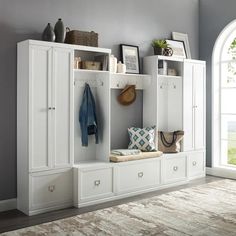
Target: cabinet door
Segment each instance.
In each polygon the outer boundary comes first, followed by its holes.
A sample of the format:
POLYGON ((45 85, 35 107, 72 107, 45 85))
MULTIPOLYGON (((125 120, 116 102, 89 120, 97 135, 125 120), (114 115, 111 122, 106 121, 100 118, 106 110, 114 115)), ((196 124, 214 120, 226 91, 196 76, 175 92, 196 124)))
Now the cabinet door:
POLYGON ((195 64, 193 68, 194 80, 194 98, 195 110, 194 108, 195 126, 194 128, 195 132, 195 149, 203 149, 205 146, 205 65, 201 64, 195 64))
POLYGON ((194 149, 194 110, 193 81, 193 64, 189 62, 185 62, 184 65, 184 75, 183 82, 184 80, 183 93, 183 129, 185 133, 184 135, 183 144, 183 151, 189 151, 194 149))
POLYGON ((29 161, 30 171, 34 171, 45 170, 50 168, 52 164, 50 160, 50 156, 52 151, 49 145, 49 142, 51 133, 49 128, 51 121, 51 113, 49 109, 51 106, 51 92, 52 73, 51 69, 52 65, 52 50, 50 47, 38 46, 30 46, 30 55, 29 88, 29 161))
POLYGON ((53 81, 52 92, 53 114, 53 151, 53 160, 55 167, 66 167, 72 165, 73 149, 73 98, 73 69, 72 65, 73 57, 73 51, 69 49, 54 48, 53 55, 53 81))

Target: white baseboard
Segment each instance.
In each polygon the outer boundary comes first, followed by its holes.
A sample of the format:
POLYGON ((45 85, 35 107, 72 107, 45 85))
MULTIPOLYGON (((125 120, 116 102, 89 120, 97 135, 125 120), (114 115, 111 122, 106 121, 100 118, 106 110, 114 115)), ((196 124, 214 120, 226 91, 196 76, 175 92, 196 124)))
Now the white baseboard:
POLYGON ((6 199, 8 200, 4 200, 0 201, 0 212, 11 210, 16 209, 17 205, 17 199, 6 199))
POLYGON ((234 179, 236 179, 236 168, 219 167, 215 167, 211 168, 207 167, 206 170, 206 174, 208 175, 220 177, 234 179))

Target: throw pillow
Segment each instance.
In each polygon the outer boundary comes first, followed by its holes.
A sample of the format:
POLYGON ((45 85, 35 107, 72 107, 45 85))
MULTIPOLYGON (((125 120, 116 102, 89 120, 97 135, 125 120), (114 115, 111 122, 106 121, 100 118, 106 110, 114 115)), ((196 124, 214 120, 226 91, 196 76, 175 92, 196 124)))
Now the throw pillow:
POLYGON ((149 152, 154 151, 156 150, 155 139, 155 125, 154 127, 138 128, 134 127, 128 128, 128 132, 130 140, 130 142, 129 144, 128 149, 140 149, 138 150, 149 152))

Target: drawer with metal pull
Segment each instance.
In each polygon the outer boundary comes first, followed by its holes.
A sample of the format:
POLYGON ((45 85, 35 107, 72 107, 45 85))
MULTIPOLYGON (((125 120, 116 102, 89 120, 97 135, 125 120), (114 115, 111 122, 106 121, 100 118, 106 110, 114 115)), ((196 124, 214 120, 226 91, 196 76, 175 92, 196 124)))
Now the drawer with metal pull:
POLYGON ((72 204, 73 198, 73 190, 72 192, 73 185, 72 170, 70 170, 48 173, 43 172, 35 173, 30 175, 30 182, 31 194, 30 198, 31 206, 30 205, 31 210, 34 210, 42 208, 51 207, 68 203, 72 204))
POLYGON ((189 169, 189 176, 192 177, 204 174, 205 172, 205 153, 203 152, 197 152, 189 154, 189 165, 188 163, 189 169))
POLYGON ((164 160, 164 166, 163 171, 164 179, 164 183, 170 183, 179 181, 183 180, 187 178, 187 157, 184 155, 180 155, 172 156, 176 154, 166 154, 166 158, 164 160))
POLYGON ((117 169, 117 189, 119 193, 123 193, 138 190, 144 188, 152 187, 157 186, 160 182, 160 160, 155 160, 147 162, 142 162, 128 163, 124 165, 120 165, 117 169))
POLYGON ((84 169, 79 171, 78 181, 79 185, 78 187, 79 191, 79 200, 84 201, 100 199, 106 197, 113 195, 113 169, 114 168, 110 167, 109 168, 105 168, 93 170, 88 170, 84 169))

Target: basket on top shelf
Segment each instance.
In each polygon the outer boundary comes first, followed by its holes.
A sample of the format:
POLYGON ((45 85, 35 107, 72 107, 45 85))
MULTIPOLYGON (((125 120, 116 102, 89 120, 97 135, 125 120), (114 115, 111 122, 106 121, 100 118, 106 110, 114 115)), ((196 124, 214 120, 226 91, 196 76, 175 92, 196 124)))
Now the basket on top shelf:
POLYGON ((98 34, 93 31, 89 32, 76 30, 70 30, 68 27, 67 29, 65 43, 71 44, 82 45, 87 46, 98 47, 98 34))

